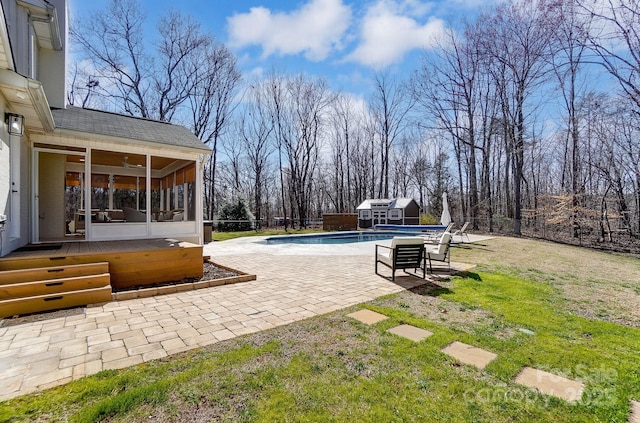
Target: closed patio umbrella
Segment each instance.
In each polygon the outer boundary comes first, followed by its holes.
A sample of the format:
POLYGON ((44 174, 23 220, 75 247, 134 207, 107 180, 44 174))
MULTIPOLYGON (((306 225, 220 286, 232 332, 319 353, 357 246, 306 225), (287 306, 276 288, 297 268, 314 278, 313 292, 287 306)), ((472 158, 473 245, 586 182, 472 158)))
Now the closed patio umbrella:
POLYGON ((450 222, 451 224, 451 216, 449 210, 447 197, 447 193, 445 191, 443 194, 443 208, 441 218, 441 224, 445 226, 449 225, 450 222))

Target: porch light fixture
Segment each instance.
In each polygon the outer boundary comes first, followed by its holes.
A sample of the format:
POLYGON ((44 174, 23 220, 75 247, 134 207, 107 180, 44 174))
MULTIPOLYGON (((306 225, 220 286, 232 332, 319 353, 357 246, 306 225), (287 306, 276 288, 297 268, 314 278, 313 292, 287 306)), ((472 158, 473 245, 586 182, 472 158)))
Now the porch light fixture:
POLYGON ((11 113, 5 113, 5 121, 8 127, 8 133, 11 135, 15 135, 22 136, 24 133, 24 116, 22 115, 11 113))

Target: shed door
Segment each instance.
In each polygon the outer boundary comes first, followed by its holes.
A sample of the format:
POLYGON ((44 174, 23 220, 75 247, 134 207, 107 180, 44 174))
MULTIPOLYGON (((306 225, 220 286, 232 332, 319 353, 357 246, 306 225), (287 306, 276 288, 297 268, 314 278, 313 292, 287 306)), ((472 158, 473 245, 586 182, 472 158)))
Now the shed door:
POLYGON ((373 223, 374 225, 379 224, 386 224, 387 222, 387 211, 385 210, 374 210, 373 213, 373 223))

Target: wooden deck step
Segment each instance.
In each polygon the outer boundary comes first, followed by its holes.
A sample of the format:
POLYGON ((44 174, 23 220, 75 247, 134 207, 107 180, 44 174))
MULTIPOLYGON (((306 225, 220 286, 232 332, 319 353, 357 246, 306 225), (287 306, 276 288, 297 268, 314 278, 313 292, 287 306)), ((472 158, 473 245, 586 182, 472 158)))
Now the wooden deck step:
POLYGON ((37 312, 54 310, 73 307, 95 303, 111 301, 112 290, 110 285, 103 287, 74 291, 33 296, 29 297, 5 300, 0 301, 0 317, 6 317, 37 312))
POLYGON ((82 264, 62 265, 51 267, 41 267, 0 271, 0 318, 23 314, 47 311, 96 303, 111 301, 112 288, 108 261, 82 264))
POLYGON ((201 277, 203 273, 203 261, 202 246, 180 242, 180 247, 171 248, 127 251, 109 251, 101 253, 96 252, 79 254, 43 256, 24 256, 13 258, 4 258, 0 260, 0 271, 5 271, 51 267, 59 268, 63 267, 101 262, 108 262, 112 286, 116 289, 125 289, 131 287, 197 277, 201 277))
POLYGON ((49 267, 33 268, 14 270, 0 271, 0 288, 3 285, 37 281, 46 281, 56 279, 63 279, 109 273, 109 263, 107 262, 85 264, 49 267))
POLYGON ((47 280, 41 280, 11 284, 0 285, 0 300, 23 298, 30 297, 36 295, 45 295, 89 289, 100 288, 110 285, 110 276, 108 272, 103 274, 80 276, 47 280))

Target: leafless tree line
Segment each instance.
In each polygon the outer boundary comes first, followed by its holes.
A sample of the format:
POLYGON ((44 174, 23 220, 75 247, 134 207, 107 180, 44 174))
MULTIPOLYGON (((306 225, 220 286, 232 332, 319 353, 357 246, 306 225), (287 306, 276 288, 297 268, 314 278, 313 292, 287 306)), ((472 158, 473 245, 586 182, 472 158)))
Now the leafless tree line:
POLYGON ((326 80, 304 74, 291 75, 273 70, 258 80, 241 82, 235 56, 203 31, 193 19, 171 12, 158 24, 159 43, 148 52, 141 30, 144 18, 134 0, 114 0, 106 12, 75 28, 71 35, 90 62, 72 72, 70 103, 85 106, 107 107, 133 115, 186 124, 213 149, 205 180, 206 215, 213 218, 219 205, 231 199, 244 198, 257 219, 280 217, 301 226, 327 212, 352 212, 365 198, 414 197, 428 215, 439 216, 442 192, 448 192, 455 220, 473 222, 475 229, 497 230, 498 223, 508 221, 510 230, 518 235, 532 225, 559 224, 575 237, 595 228, 600 241, 611 240, 612 234, 623 233, 638 238, 640 223, 640 8, 637 0, 514 0, 497 5, 443 35, 436 48, 424 52, 421 66, 403 80, 387 70, 372 74, 372 94, 366 99, 329 89, 326 80))

